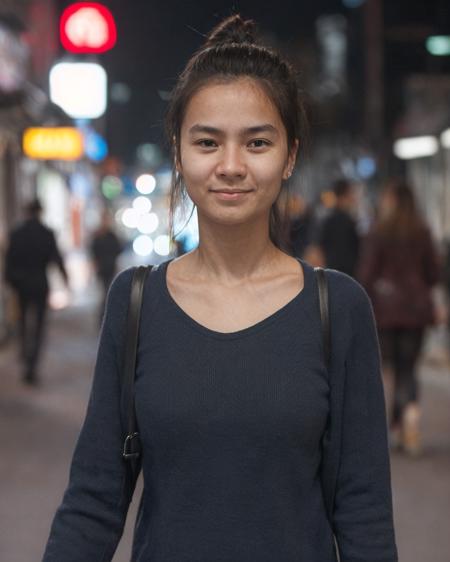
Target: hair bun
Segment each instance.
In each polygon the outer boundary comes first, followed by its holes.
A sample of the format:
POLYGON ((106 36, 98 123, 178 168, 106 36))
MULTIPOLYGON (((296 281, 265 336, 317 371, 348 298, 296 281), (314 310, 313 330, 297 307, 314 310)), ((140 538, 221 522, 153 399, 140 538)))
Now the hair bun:
POLYGON ((231 43, 255 43, 255 23, 251 20, 244 20, 238 13, 225 19, 213 29, 208 35, 205 47, 212 47, 220 44, 231 43))

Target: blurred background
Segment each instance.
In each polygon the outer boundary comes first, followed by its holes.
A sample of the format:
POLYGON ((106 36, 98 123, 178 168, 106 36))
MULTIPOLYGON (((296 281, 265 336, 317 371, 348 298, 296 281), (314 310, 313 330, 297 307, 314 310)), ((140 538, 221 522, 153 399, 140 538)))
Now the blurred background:
MULTIPOLYGON (((87 2, 59 0, 0 0, 0 445, 0 559, 9 562, 40 560, 54 512, 66 485, 71 455, 86 407, 105 293, 116 272, 133 264, 160 262, 195 248, 198 238, 195 211, 188 223, 179 215, 175 240, 170 237, 167 213, 172 164, 163 124, 169 94, 188 57, 202 44, 205 34, 223 17, 236 11, 257 21, 264 41, 282 51, 296 67, 311 126, 290 185, 288 207, 291 218, 290 252, 312 263, 344 270, 364 284, 373 299, 386 299, 388 309, 395 310, 394 285, 401 276, 395 264, 410 272, 423 291, 408 293, 410 301, 425 303, 405 325, 417 342, 399 365, 393 349, 395 322, 390 324, 379 301, 373 303, 382 338, 383 368, 390 427, 395 514, 400 560, 407 562, 444 562, 450 559, 449 515, 450 511, 450 341, 448 332, 450 269, 450 8, 446 0, 336 0, 257 2, 147 0, 87 2), (17 263, 30 265, 23 275, 32 276, 40 250, 36 223, 50 229, 49 249, 41 261, 48 270, 48 288, 29 321, 25 316, 28 299, 17 287, 17 263), (402 246, 411 217, 420 217, 420 235, 402 246), (412 407, 407 414, 396 411, 399 387, 412 407), (397 234, 389 222, 407 225, 397 234), (383 275, 379 270, 383 254, 388 254, 383 275), (400 212, 412 205, 409 219, 400 212)), ((134 508, 115 562, 128 561, 134 508)))

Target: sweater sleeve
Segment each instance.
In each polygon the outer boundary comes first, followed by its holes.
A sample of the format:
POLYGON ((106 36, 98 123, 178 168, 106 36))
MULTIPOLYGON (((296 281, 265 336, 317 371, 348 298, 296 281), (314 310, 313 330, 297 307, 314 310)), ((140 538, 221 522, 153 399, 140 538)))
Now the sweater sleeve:
POLYGON ((359 285, 354 283, 354 299, 350 302, 352 339, 347 355, 343 410, 341 451, 335 498, 334 528, 342 562, 396 562, 397 558, 393 522, 390 471, 383 387, 380 372, 379 348, 372 309, 367 295, 359 285))
POLYGON ((109 292, 105 316, 101 331, 92 387, 85 420, 77 442, 72 461, 69 482, 61 504, 55 516, 42 562, 82 562, 89 561, 106 562, 112 559, 122 533, 130 500, 126 469, 121 453, 123 440, 120 416, 120 400, 119 371, 121 348, 119 342, 123 340, 124 326, 127 311, 131 277, 130 270, 126 270, 115 279, 109 292))

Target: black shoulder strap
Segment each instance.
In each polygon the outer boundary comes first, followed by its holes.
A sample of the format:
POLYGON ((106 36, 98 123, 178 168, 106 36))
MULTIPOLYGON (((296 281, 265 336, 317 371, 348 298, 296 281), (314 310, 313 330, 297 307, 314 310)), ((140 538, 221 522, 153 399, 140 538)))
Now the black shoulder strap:
POLYGON ((124 360, 121 384, 121 414, 124 431, 123 457, 128 463, 130 473, 131 481, 135 483, 140 467, 140 463, 141 447, 135 412, 134 389, 136 362, 136 357, 138 341, 140 316, 144 284, 151 267, 139 266, 134 271, 131 284, 130 299, 128 315, 124 360))
POLYGON ((321 321, 324 352, 327 368, 329 368, 331 357, 331 330, 329 316, 329 304, 328 285, 325 270, 317 266, 314 270, 315 271, 318 284, 319 296, 319 300, 321 321))
MULTIPOLYGON (((316 267, 315 272, 318 285, 321 322, 324 354, 327 369, 329 370, 331 362, 331 325, 329 315, 329 294, 326 273, 324 268, 316 267)), ((327 476, 326 482, 324 482, 325 472, 322 466, 322 471, 321 475, 325 506, 330 524, 333 528, 333 511, 335 482, 330 487, 329 476, 330 472, 326 472, 327 476)), ((329 449, 330 445, 330 426, 328 425, 322 440, 322 454, 329 459, 330 457, 329 449)), ((334 536, 334 545, 337 561, 341 560, 338 545, 334 536)), ((331 384, 330 402, 333 402, 333 385, 331 384)), ((331 461, 335 464, 337 462, 335 459, 331 461)))

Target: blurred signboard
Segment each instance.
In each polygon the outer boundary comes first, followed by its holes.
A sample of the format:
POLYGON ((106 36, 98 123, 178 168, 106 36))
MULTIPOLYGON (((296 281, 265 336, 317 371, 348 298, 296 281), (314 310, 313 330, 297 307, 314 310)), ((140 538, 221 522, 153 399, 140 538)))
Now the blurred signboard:
POLYGON ((394 137, 409 137, 427 135, 437 135, 447 127, 450 122, 450 76, 443 74, 428 74, 426 75, 412 75, 405 80, 404 87, 404 111, 395 124, 394 137))
POLYGON ((25 155, 33 159, 56 160, 79 160, 83 155, 83 136, 76 128, 68 127, 37 127, 26 129, 23 136, 23 150, 25 155))
POLYGON ((75 119, 92 119, 100 117, 105 112, 107 105, 107 74, 101 65, 95 63, 73 62, 61 62, 54 65, 50 72, 50 97, 53 103, 59 106, 71 117, 75 119))
POLYGON ((0 23, 0 92, 10 93, 20 91, 25 83, 26 75, 26 67, 28 59, 28 49, 25 43, 21 39, 19 35, 10 30, 5 26, 0 23))
POLYGON ((60 39, 63 46, 67 51, 74 53, 101 53, 110 50, 115 45, 117 37, 116 25, 113 16, 106 6, 96 2, 77 2, 68 6, 64 11, 60 20, 60 39))

